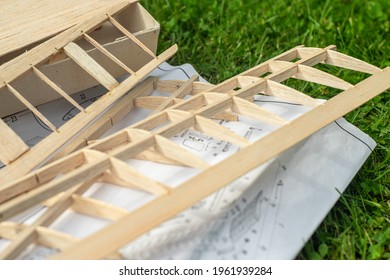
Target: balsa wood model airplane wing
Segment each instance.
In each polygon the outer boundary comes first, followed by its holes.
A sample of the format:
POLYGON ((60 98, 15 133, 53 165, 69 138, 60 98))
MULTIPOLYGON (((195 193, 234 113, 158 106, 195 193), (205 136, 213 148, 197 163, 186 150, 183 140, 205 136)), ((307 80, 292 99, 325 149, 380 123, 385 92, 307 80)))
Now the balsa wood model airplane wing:
POLYGON ((0 206, 0 236, 10 241, 1 254, 1 258, 15 258, 30 244, 35 243, 58 250, 57 259, 85 259, 118 257, 115 251, 127 243, 263 163, 271 159, 335 120, 361 105, 390 87, 390 68, 380 69, 374 66, 336 51, 334 45, 326 48, 316 48, 296 47, 233 78, 214 86, 200 84, 194 77, 188 81, 159 81, 156 86, 164 91, 172 92, 171 97, 137 97, 134 103, 152 110, 149 117, 129 127, 55 161, 17 180, 2 186, 0 190, 0 197, 3 202, 0 206), (197 174, 175 187, 161 183, 136 170, 125 162, 150 149, 168 159, 197 170, 197 174), (224 141, 230 142, 240 147, 239 151, 223 160, 211 165, 174 143, 169 138, 187 129, 193 129, 224 141), (150 193, 153 199, 132 211, 83 195, 86 191, 97 181, 150 193), (86 215, 109 220, 107 225, 82 239, 51 229, 50 225, 68 209, 86 215), (226 118, 243 115, 273 125, 274 130, 253 143, 210 120, 216 116, 226 118), (273 113, 257 106, 251 100, 255 94, 270 95, 288 101, 304 105, 312 109, 290 122, 273 113), (290 78, 312 82, 343 90, 340 94, 323 103, 280 83, 290 78), (315 68, 319 62, 370 74, 369 77, 354 85, 315 68), (30 225, 6 221, 19 213, 40 204, 46 207, 42 214, 30 225), (194 95, 182 100, 186 94, 194 95))
POLYGON ((0 147, 0 160, 7 166, 0 171, 0 184, 5 184, 29 172, 44 162, 55 153, 58 149, 66 144, 89 124, 96 119, 115 102, 123 96, 159 65, 171 57, 177 51, 177 46, 173 46, 161 54, 157 56, 116 20, 115 15, 136 1, 125 1, 91 15, 84 21, 52 38, 10 61, 0 66, 0 89, 5 88, 38 118, 52 131, 50 135, 31 149, 0 119, 0 127, 1 138, 0 147), (95 103, 85 109, 75 102, 62 88, 47 77, 40 69, 40 64, 59 52, 63 52, 83 69, 87 75, 91 76, 107 89, 107 93, 95 103), (31 72, 41 79, 43 85, 52 89, 55 93, 64 98, 81 112, 64 125, 58 128, 54 125, 38 110, 27 99, 24 92, 20 92, 14 84, 15 80, 23 79, 26 72, 31 72), (110 23, 133 42, 137 46, 136 51, 140 53, 146 53, 151 58, 141 68, 133 70, 119 60, 88 34, 106 22, 110 23), (109 72, 79 46, 75 41, 84 39, 96 48, 112 62, 125 70, 131 76, 119 83, 109 72))

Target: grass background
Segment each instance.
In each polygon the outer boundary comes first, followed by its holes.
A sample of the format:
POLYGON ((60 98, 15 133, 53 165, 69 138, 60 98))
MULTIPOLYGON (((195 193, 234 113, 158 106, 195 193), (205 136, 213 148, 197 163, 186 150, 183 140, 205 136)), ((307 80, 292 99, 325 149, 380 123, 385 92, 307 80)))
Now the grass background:
MULTIPOLYGON (((390 23, 390 1, 369 1, 355 0, 333 1, 300 0, 296 1, 270 0, 257 1, 253 0, 200 1, 192 0, 145 0, 141 2, 161 25, 159 52, 178 42, 179 50, 170 63, 175 64, 190 63, 207 79, 213 83, 218 83, 297 45, 304 45, 314 47, 323 47, 337 44, 338 50, 382 68, 390 65, 390 49, 389 45, 390 23)), ((347 119, 372 137, 379 144, 340 199, 299 255, 298 259, 390 259, 390 92, 388 91, 346 116, 347 119)), ((323 87, 316 87, 304 82, 293 82, 291 85, 315 97, 328 98, 334 93, 323 87)), ((357 73, 339 72, 339 76, 355 83, 365 76, 357 73)))

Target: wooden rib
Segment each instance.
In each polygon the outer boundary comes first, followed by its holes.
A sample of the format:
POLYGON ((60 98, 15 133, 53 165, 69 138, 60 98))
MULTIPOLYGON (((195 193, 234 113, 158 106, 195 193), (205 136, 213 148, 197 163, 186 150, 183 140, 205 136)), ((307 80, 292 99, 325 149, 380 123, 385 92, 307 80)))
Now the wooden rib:
POLYGON ((368 78, 351 89, 347 90, 326 102, 323 106, 319 106, 294 120, 290 123, 270 133, 258 141, 242 149, 237 153, 195 176, 171 191, 170 195, 159 197, 99 231, 72 245, 68 249, 52 258, 57 259, 82 259, 101 258, 139 236, 172 216, 197 202, 256 167, 291 147, 325 126, 379 94, 390 87, 390 67, 381 72, 379 72, 368 78), (111 242, 104 242, 104 247, 102 241, 111 239, 111 242), (286 138, 290 141, 279 141, 286 138))
POLYGON ((304 59, 313 55, 317 53, 321 50, 321 48, 313 47, 305 47, 301 46, 303 47, 297 47, 297 58, 302 59, 304 59))
POLYGON ((80 111, 85 113, 85 109, 82 107, 72 98, 66 93, 57 85, 53 82, 45 75, 39 70, 34 66, 32 68, 34 73, 42 80, 65 99, 80 111))
POLYGON ((86 146, 88 141, 93 140, 98 138, 106 132, 111 127, 116 124, 134 108, 134 103, 140 96, 147 95, 151 94, 155 88, 155 84, 158 79, 157 77, 148 77, 145 81, 132 90, 115 104, 97 120, 94 122, 73 139, 70 143, 54 156, 51 161, 56 160, 76 150, 86 146))
POLYGON ((7 89, 20 101, 34 114, 46 125, 53 131, 58 132, 57 128, 41 113, 26 99, 14 88, 9 84, 7 84, 7 89))
POLYGON ((209 165, 201 159, 185 149, 169 140, 161 136, 157 135, 155 137, 155 150, 160 153, 169 158, 188 166, 200 169, 201 170, 205 169, 209 167, 209 165))
POLYGON ((27 191, 31 190, 39 185, 39 181, 38 178, 35 173, 31 173, 29 174, 11 182, 9 182, 2 186, 0 190, 0 203, 2 203, 7 200, 27 191))
POLYGON ((199 80, 199 76, 197 75, 193 75, 192 77, 177 90, 171 95, 155 109, 152 113, 153 114, 154 114, 170 106, 174 102, 174 98, 182 99, 183 98, 187 95, 191 93, 192 89, 192 83, 199 80))
POLYGON ((29 148, 17 134, 1 119, 0 120, 0 161, 4 163, 4 164, 8 164, 16 159, 25 152, 29 150, 29 148))
POLYGON ((156 58, 156 55, 148 48, 138 39, 130 32, 125 28, 117 21, 112 17, 109 15, 108 14, 108 18, 112 25, 114 26, 126 36, 135 43, 147 53, 154 58, 156 58))
POLYGON ((56 219, 72 204, 71 195, 75 193, 82 193, 98 178, 93 178, 83 183, 72 188, 66 192, 60 194, 50 199, 50 203, 47 203, 47 208, 45 212, 32 224, 27 227, 23 230, 19 232, 17 236, 13 239, 12 243, 7 246, 5 250, 2 251, 0 255, 0 259, 12 259, 17 257, 23 250, 23 249, 36 240, 39 236, 39 228, 50 225, 56 219))
POLYGON ((116 220, 125 216, 129 212, 124 209, 115 206, 96 199, 85 197, 76 194, 72 195, 73 202, 71 208, 75 211, 82 214, 104 219, 111 220, 116 220))
POLYGON ((287 124, 287 121, 282 118, 276 114, 275 114, 264 109, 251 102, 245 100, 238 97, 233 97, 233 111, 238 112, 236 113, 241 114, 267 123, 279 126, 287 124))
MULTIPOLYGON (((86 164, 62 176, 43 185, 4 203, 0 205, 0 221, 4 220, 11 217, 17 213, 19 213, 47 199, 56 194, 66 190, 75 185, 95 177, 103 173, 110 165, 109 157, 104 154, 102 154, 101 158, 86 164)), ((95 151, 95 154, 100 153, 95 151)), ((92 154, 92 151, 88 152, 92 154)))
POLYGON ((199 131, 224 141, 230 142, 240 147, 244 147, 248 145, 250 143, 249 141, 233 132, 229 129, 217 124, 214 122, 204 117, 200 116, 195 116, 196 122, 195 128, 199 131))
POLYGON ((38 227, 37 230, 37 238, 36 242, 41 245, 44 246, 60 250, 64 250, 77 241, 79 241, 79 239, 71 235, 61 232, 49 228, 43 227, 38 227))
POLYGON ((315 107, 319 105, 320 104, 318 101, 311 97, 301 92, 284 85, 279 83, 268 80, 267 83, 267 87, 265 91, 265 94, 272 96, 274 96, 290 102, 300 104, 311 107, 315 107))
MULTIPOLYGON (((157 90, 163 92, 172 93, 176 91, 181 86, 187 81, 184 80, 159 80, 157 83, 157 90)), ((197 94, 204 91, 209 89, 214 86, 214 85, 202 82, 194 82, 193 85, 193 90, 192 94, 197 94)))
POLYGON ((142 190, 157 195, 162 195, 167 194, 170 190, 168 187, 147 177, 128 165, 124 162, 113 157, 110 158, 111 166, 110 170, 112 175, 117 177, 123 181, 128 182, 132 185, 137 187, 142 190))
POLYGON ((327 50, 327 58, 325 61, 325 63, 336 66, 365 73, 372 74, 377 73, 375 72, 381 71, 381 69, 377 67, 365 62, 358 59, 336 51, 331 50, 327 50))
POLYGON ((50 164, 43 167, 37 171, 35 173, 38 180, 40 184, 47 182, 58 175, 59 174, 63 173, 64 174, 80 166, 86 162, 85 156, 83 152, 79 152, 69 155, 68 157, 61 159, 54 164, 50 164))
POLYGON ((105 48, 90 36, 86 33, 83 33, 84 38, 96 48, 109 58, 119 66, 129 73, 133 75, 136 73, 132 70, 116 57, 112 54, 105 48))
POLYGON ((107 89, 110 90, 119 85, 115 78, 110 75, 104 68, 91 57, 80 47, 76 43, 70 42, 63 48, 66 54, 74 61, 84 70, 94 78, 107 89))
POLYGON ((154 148, 153 147, 138 154, 134 157, 135 159, 144 160, 150 161, 158 163, 173 165, 184 165, 184 164, 169 158, 161 154, 156 152, 154 148))
POLYGON ((353 87, 353 85, 339 78, 320 70, 310 67, 303 65, 298 65, 298 72, 292 77, 302 80, 316 83, 343 90, 349 89, 349 88, 353 87))
POLYGON ((132 126, 134 128, 146 130, 151 130, 154 128, 159 126, 168 121, 169 121, 168 116, 166 112, 162 112, 148 117, 132 126))
MULTIPOLYGON (((341 79, 323 71, 301 64, 298 64, 298 70, 296 74, 291 77, 294 78, 306 81, 324 85, 335 88, 343 90, 350 89, 353 85, 341 79)), ((276 71, 282 71, 282 70, 295 65, 295 64, 291 62, 281 61, 274 61, 269 64, 270 68, 273 72, 276 71)))
POLYGON ((254 83, 262 79, 262 78, 251 76, 238 76, 238 83, 241 88, 245 87, 254 83))
POLYGON ((139 97, 135 99, 135 105, 136 107, 150 110, 155 110, 157 107, 168 99, 168 97, 160 96, 142 96, 144 97, 139 97))
POLYGON ((220 112, 216 114, 211 117, 213 119, 219 120, 232 121, 238 121, 238 115, 230 112, 230 110, 226 110, 222 112, 220 112))

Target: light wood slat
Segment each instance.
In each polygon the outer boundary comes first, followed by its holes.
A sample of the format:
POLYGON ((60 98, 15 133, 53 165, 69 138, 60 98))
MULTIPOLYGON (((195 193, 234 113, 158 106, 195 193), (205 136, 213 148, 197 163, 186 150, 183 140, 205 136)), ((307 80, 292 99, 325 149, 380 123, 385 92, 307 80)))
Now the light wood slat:
POLYGON ((259 76, 267 72, 268 70, 268 64, 270 61, 281 60, 286 61, 290 61, 296 58, 297 58, 297 49, 301 48, 303 46, 298 46, 289 50, 260 64, 242 73, 243 76, 259 76))
MULTIPOLYGON (((159 96, 147 96, 143 97, 140 97, 135 99, 135 106, 141 108, 147 109, 149 110, 153 110, 157 108, 157 106, 166 100, 167 100, 167 97, 159 96)), ((230 121, 238 121, 238 117, 237 115, 227 111, 226 111, 215 114, 213 117, 215 119, 230 121)), ((180 104, 184 102, 184 100, 175 98, 174 100, 173 98, 173 106, 177 104, 180 104)))
POLYGON ((158 163, 173 165, 183 165, 184 167, 184 164, 169 158, 159 153, 158 153, 153 147, 138 154, 134 157, 135 159, 144 160, 150 161, 158 163))
POLYGON ((111 220, 116 220, 124 216, 129 213, 128 211, 119 207, 91 198, 81 196, 74 193, 72 196, 73 202, 71 208, 75 211, 82 214, 104 219, 111 220))
POLYGON ((253 103, 237 97, 233 97, 233 111, 238 112, 236 113, 241 114, 267 123, 279 126, 287 124, 288 122, 279 116, 260 107, 253 103))
MULTIPOLYGON (((325 72, 312 67, 307 66, 299 63, 297 73, 291 77, 293 78, 324 85, 335 88, 343 90, 350 89, 353 85, 337 77, 325 72)), ((270 69, 273 71, 281 71, 295 64, 291 62, 281 61, 274 61, 270 63, 270 69)))
MULTIPOLYGON (((141 108, 151 110, 155 110, 157 107, 168 99, 168 97, 162 96, 142 96, 144 97, 139 97, 135 99, 135 105, 137 108, 141 108)), ((172 100, 173 105, 174 104, 177 104, 175 103, 177 99, 172 100)))
POLYGON ((160 153, 169 158, 188 166, 196 168, 203 170, 209 167, 209 165, 201 159, 185 149, 169 140, 161 136, 157 135, 155 137, 155 150, 160 153))
POLYGON ((195 116, 196 122, 195 128, 201 132, 217 138, 218 139, 232 143, 240 147, 244 147, 248 145, 250 142, 244 138, 233 132, 229 129, 217 124, 214 122, 204 117, 200 116, 195 116))
POLYGON ((156 58, 156 55, 148 48, 137 38, 130 32, 125 28, 117 21, 112 17, 109 15, 108 14, 108 18, 112 25, 114 26, 126 36, 135 43, 147 53, 151 56, 151 57, 156 58))
POLYGON ((238 83, 241 88, 246 87, 256 82, 261 80, 262 78, 251 76, 238 76, 237 79, 238 79, 238 83))
POLYGON ((300 104, 311 107, 315 107, 321 104, 318 101, 311 97, 301 92, 291 88, 279 83, 268 80, 267 83, 267 87, 265 91, 265 94, 279 98, 293 103, 300 104))
POLYGON ((152 113, 153 114, 154 114, 168 107, 173 103, 175 97, 176 98, 181 99, 185 97, 187 95, 191 93, 192 89, 193 82, 200 80, 198 75, 193 75, 192 77, 177 90, 171 95, 155 109, 152 113))
POLYGON ((297 58, 302 59, 309 57, 321 50, 321 48, 313 47, 298 47, 297 50, 297 58))
POLYGON ((336 51, 331 50, 327 50, 327 58, 325 61, 325 63, 336 66, 365 73, 372 74, 377 73, 375 72, 381 71, 381 69, 377 67, 365 62, 358 59, 336 51))
POLYGON ((79 152, 72 154, 65 158, 63 158, 59 160, 54 164, 50 164, 46 165, 37 171, 35 173, 38 180, 40 184, 47 182, 58 175, 60 173, 66 173, 80 166, 86 162, 85 156, 83 152, 79 152))
POLYGON ((166 186, 161 183, 152 180, 147 177, 128 165, 124 162, 115 158, 111 157, 110 159, 111 165, 110 170, 112 175, 117 177, 123 181, 128 182, 133 185, 144 191, 154 194, 159 195, 163 195, 169 193, 170 189, 166 186))
POLYGON ((115 78, 110 75, 104 68, 91 57, 80 47, 76 43, 70 42, 63 48, 67 56, 68 56, 73 60, 89 74, 94 78, 107 89, 110 90, 119 85, 115 78))
MULTIPOLYGON (((31 243, 36 240, 37 243, 43 246, 56 249, 63 250, 67 247, 72 243, 78 241, 78 239, 70 235, 47 228, 43 227, 37 227, 34 233, 34 240, 31 240, 27 245, 31 243)), ((4 233, 6 234, 0 234, 5 238, 14 242, 21 236, 17 232, 21 230, 25 231, 28 229, 28 225, 13 223, 15 222, 5 222, 0 225, 0 232, 4 233)), ((0 255, 0 259, 12 259, 17 257, 20 252, 19 252, 13 256, 6 257, 1 251, 0 255)), ((26 249, 22 246, 22 250, 26 249)))
POLYGON ((192 205, 261 164, 266 162, 347 113, 390 87, 390 66, 383 71, 379 72, 368 78, 351 89, 347 90, 312 110, 297 118, 290 123, 268 134, 260 140, 242 149, 237 153, 190 179, 171 191, 170 195, 159 197, 144 206, 137 209, 128 215, 97 232, 74 244, 63 252, 53 257, 53 259, 82 259, 101 258, 110 253, 181 211, 192 205), (103 241, 115 235, 115 240, 102 246, 103 241), (280 141, 286 138, 290 141, 280 141))
POLYGON ((134 75, 135 73, 134 71, 127 66, 125 64, 112 54, 105 48, 90 36, 86 33, 83 34, 83 35, 85 39, 100 51, 118 65, 130 74, 134 75))
POLYGON ((40 235, 38 230, 44 226, 48 226, 56 219, 71 205, 72 201, 70 197, 73 193, 83 193, 97 178, 93 178, 83 183, 74 187, 69 190, 54 197, 50 198, 50 201, 46 201, 47 208, 45 212, 32 224, 20 231, 18 233, 12 241, 12 243, 7 246, 5 250, 2 251, 0 255, 0 259, 13 259, 17 257, 24 249, 26 247, 33 242, 39 239, 40 235))
MULTIPOLYGON (((156 89, 161 92, 172 93, 176 91, 181 86, 187 81, 183 80, 159 80, 157 83, 157 87, 156 89)), ((200 82, 194 82, 193 85, 193 90, 192 94, 197 94, 207 90, 214 86, 214 85, 206 83, 200 82)))
POLYGON ((303 65, 298 65, 298 72, 292 77, 302 80, 316 83, 343 90, 349 89, 349 88, 353 87, 353 85, 339 78, 320 70, 310 67, 303 65))
POLYGON ((34 73, 42 80, 65 99, 80 111, 85 113, 85 109, 82 107, 72 98, 66 93, 57 85, 53 82, 44 74, 34 66, 32 68, 34 73))
POLYGON ((103 154, 103 157, 91 163, 85 164, 77 169, 70 172, 62 176, 61 177, 32 190, 0 205, 0 221, 4 220, 39 203, 44 201, 52 196, 68 189, 82 182, 95 177, 101 174, 110 167, 109 157, 103 154))
POLYGON ((16 159, 25 152, 29 150, 29 148, 17 134, 0 118, 0 161, 4 163, 4 164, 8 164, 16 159))
POLYGON ((79 238, 74 237, 74 236, 45 227, 38 227, 37 230, 37 234, 38 234, 36 242, 41 245, 44 246, 51 248, 60 250, 64 250, 77 241, 79 241, 79 238))
POLYGON ((57 128, 41 113, 26 99, 14 88, 9 84, 7 84, 7 89, 20 101, 34 114, 46 125, 53 131, 56 132, 58 132, 57 128))
POLYGON ((7 183, 0 188, 0 204, 7 200, 8 200, 16 196, 21 193, 23 193, 32 189, 39 185, 39 181, 38 178, 35 173, 31 173, 27 175, 13 181, 7 183))

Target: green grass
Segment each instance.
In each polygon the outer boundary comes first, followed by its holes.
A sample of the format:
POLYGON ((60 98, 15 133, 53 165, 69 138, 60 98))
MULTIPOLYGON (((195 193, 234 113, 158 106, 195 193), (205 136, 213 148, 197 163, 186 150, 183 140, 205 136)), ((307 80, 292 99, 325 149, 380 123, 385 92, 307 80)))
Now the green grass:
MULTIPOLYGON (((355 0, 333 1, 231 0, 227 1, 203 1, 189 0, 185 1, 161 0, 141 2, 147 9, 161 24, 159 52, 177 42, 180 50, 170 62, 174 64, 191 63, 209 82, 218 83, 297 45, 323 47, 334 44, 342 52, 363 60, 382 68, 390 65, 390 1, 371 1, 355 0)), ((390 92, 388 91, 347 115, 347 119, 369 135, 379 144, 340 199, 299 255, 299 259, 390 259, 390 92)), ((323 88, 313 87, 309 84, 297 83, 297 87, 305 88, 305 92, 315 97, 329 98, 329 92, 323 88)), ((347 72, 339 73, 341 77, 355 83, 365 75, 351 74, 347 72)))

